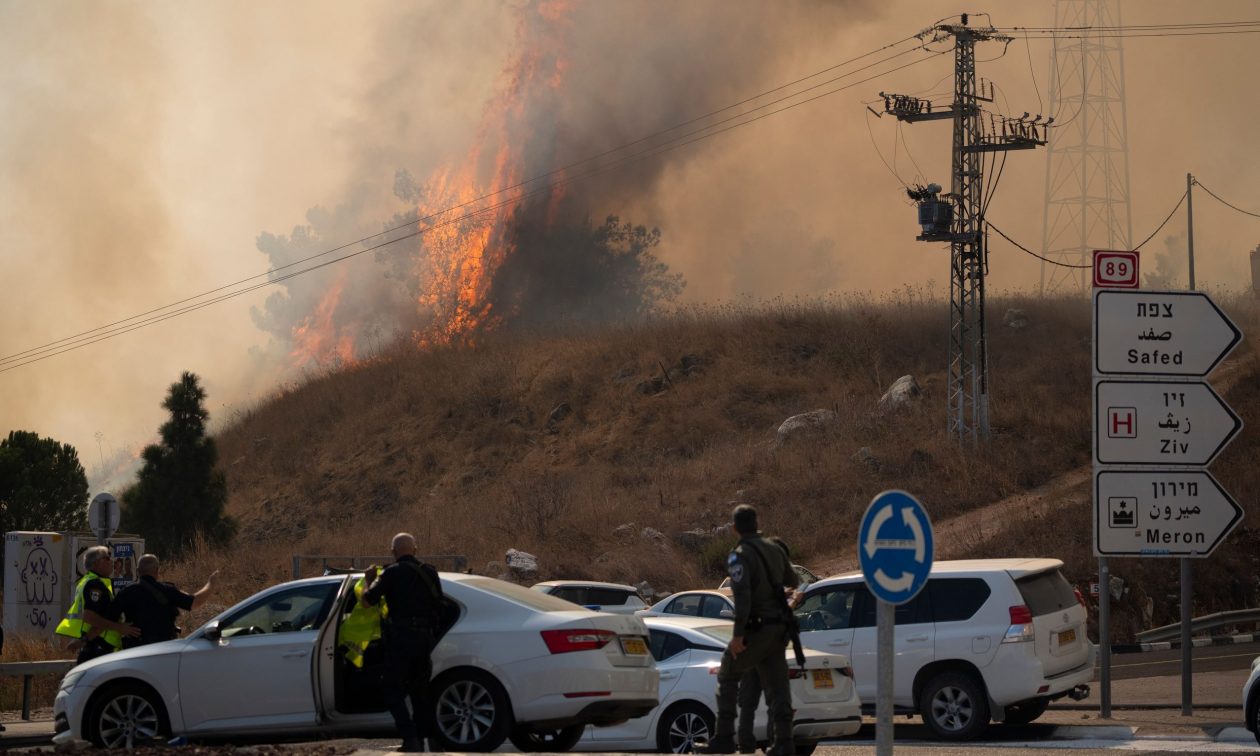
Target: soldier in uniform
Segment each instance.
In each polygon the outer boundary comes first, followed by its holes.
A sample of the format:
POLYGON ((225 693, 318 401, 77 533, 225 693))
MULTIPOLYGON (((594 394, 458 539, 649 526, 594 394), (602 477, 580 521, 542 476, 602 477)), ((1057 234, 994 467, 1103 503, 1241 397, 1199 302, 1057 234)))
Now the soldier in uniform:
POLYGON ((194 594, 185 593, 170 583, 158 581, 160 562, 155 554, 144 554, 138 561, 139 580, 119 592, 112 603, 110 610, 112 619, 124 618, 141 629, 138 637, 124 639, 122 647, 127 648, 175 639, 178 635, 177 619, 179 610, 191 611, 203 604, 213 590, 217 571, 210 575, 206 584, 194 594))
MULTIPOLYGON (((738 691, 738 721, 736 741, 739 754, 751 754, 756 752, 757 746, 754 734, 754 725, 756 712, 760 704, 763 689, 759 673, 755 667, 746 671, 740 679, 738 691)), ((788 559, 790 566, 791 555, 790 550, 786 543, 779 536, 770 536, 764 540, 780 548, 788 559)), ((794 608, 800 596, 800 590, 792 590, 792 596, 788 601, 789 608, 794 608)), ((773 741, 773 721, 769 721, 767 740, 773 741)))
POLYGON ((424 750, 424 737, 432 737, 428 724, 433 714, 429 688, 432 667, 430 657, 441 617, 442 591, 437 571, 416 559, 417 548, 414 537, 407 533, 399 533, 392 538, 391 551, 396 561, 377 576, 369 570, 369 586, 362 596, 363 604, 370 607, 384 600, 388 607, 388 616, 382 620, 381 632, 385 647, 386 671, 382 693, 402 739, 401 752, 419 752, 424 750), (413 713, 408 713, 406 701, 409 696, 413 713))
POLYGON ((83 663, 121 648, 123 637, 137 637, 141 630, 133 625, 119 623, 109 618, 111 603, 113 599, 112 582, 109 577, 113 564, 109 548, 105 546, 93 546, 84 551, 84 564, 86 572, 76 587, 72 605, 55 630, 56 634, 76 639, 78 649, 77 664, 83 663))
POLYGON ((759 675, 769 706, 774 740, 766 756, 791 756, 794 752, 790 693, 785 652, 787 645, 789 615, 783 597, 784 588, 795 588, 795 574, 784 551, 760 536, 756 510, 748 505, 740 505, 732 512, 733 527, 741 540, 728 557, 728 567, 735 606, 733 637, 723 655, 718 677, 716 736, 702 752, 724 754, 735 753, 735 724, 739 683, 745 672, 755 669, 759 675))

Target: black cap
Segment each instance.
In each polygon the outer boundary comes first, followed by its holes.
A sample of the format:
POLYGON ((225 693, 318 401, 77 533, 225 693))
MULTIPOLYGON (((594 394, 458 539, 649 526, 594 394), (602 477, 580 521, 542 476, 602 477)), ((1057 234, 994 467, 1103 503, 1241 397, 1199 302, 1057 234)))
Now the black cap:
POLYGON ((759 529, 758 525, 757 512, 753 506, 745 504, 740 504, 733 509, 732 516, 733 526, 737 533, 743 535, 756 534, 759 529))

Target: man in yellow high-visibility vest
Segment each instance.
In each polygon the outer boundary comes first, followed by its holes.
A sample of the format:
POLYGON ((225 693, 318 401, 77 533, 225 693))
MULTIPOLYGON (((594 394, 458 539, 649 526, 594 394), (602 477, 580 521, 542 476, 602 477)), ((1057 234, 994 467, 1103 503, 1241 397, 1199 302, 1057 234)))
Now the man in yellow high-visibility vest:
POLYGON ((113 564, 109 548, 105 546, 92 546, 84 552, 84 564, 87 571, 77 585, 71 607, 56 629, 56 634, 76 639, 79 649, 77 663, 81 664, 89 660, 105 655, 121 648, 121 637, 137 637, 141 630, 133 625, 119 623, 108 619, 109 607, 113 596, 111 579, 107 576, 111 574, 113 564))

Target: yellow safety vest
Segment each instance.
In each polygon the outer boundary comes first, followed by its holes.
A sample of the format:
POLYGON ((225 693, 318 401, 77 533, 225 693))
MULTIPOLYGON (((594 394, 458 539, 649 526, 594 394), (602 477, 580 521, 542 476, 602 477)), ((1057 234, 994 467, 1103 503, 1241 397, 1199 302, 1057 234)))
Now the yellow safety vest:
MULTIPOLYGON (((85 585, 92 580, 98 580, 103 583, 112 600, 113 596, 112 587, 112 581, 108 578, 99 576, 91 571, 82 577, 76 587, 74 600, 68 612, 55 629, 56 634, 78 639, 83 637, 92 629, 91 625, 83 621, 82 617, 84 600, 83 593, 85 585)), ((116 650, 122 647, 122 637, 117 631, 105 630, 99 636, 116 650)))
POLYGON ((381 638, 381 622, 388 614, 388 609, 384 598, 374 606, 366 606, 361 599, 366 588, 366 578, 360 578, 353 587, 357 603, 349 615, 341 624, 338 630, 338 644, 345 647, 345 658, 357 668, 362 668, 365 651, 371 642, 381 638))

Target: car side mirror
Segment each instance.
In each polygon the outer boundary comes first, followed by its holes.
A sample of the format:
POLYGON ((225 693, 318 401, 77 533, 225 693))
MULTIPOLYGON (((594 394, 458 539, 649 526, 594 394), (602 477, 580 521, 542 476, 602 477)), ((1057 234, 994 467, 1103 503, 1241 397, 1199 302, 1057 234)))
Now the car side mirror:
POLYGON ((733 620, 735 617, 734 611, 728 608, 720 609, 719 615, 721 618, 733 620))
POLYGON ((217 643, 221 639, 222 635, 218 621, 216 620, 208 624, 203 631, 202 637, 207 640, 217 643))

